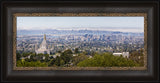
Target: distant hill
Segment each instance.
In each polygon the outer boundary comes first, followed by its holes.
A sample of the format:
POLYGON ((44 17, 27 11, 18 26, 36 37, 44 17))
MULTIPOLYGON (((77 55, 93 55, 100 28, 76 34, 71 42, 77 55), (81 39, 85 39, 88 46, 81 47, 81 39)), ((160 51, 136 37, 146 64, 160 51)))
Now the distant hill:
POLYGON ((83 35, 87 34, 94 35, 109 35, 113 34, 111 35, 116 34, 114 35, 118 34, 117 35, 119 34, 127 36, 127 35, 134 36, 144 36, 144 33, 140 33, 126 32, 112 31, 105 31, 91 30, 58 30, 52 29, 48 29, 46 30, 19 30, 17 31, 17 35, 31 35, 46 34, 50 34, 65 35, 83 35))

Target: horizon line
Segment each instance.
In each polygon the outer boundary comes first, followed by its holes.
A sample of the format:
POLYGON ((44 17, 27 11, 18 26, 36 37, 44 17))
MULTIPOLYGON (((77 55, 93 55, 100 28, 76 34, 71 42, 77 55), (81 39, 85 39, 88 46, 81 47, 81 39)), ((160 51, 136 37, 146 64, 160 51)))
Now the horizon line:
MULTIPOLYGON (((71 29, 65 30, 67 29, 60 29, 62 30, 58 29, 38 29, 41 30, 51 30, 64 31, 78 31, 82 30, 95 31, 105 31, 116 32, 129 33, 145 33, 143 32, 131 32, 127 31, 129 32, 125 31, 124 32, 122 31, 117 31, 119 30, 116 31, 112 30, 114 31, 110 30, 97 30, 85 29, 78 29, 80 30, 71 29)), ((28 31, 35 30, 37 29, 29 29, 31 30, 25 29, 21 29, 16 31, 24 30, 28 31)))

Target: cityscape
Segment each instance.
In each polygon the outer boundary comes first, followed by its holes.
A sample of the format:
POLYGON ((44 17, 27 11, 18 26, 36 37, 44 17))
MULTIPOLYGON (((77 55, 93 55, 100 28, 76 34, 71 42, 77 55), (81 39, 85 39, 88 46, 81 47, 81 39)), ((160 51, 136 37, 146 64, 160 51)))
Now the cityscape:
MULTIPOLYGON (((126 67, 143 66, 144 64, 144 32, 127 32, 119 31, 99 30, 95 30, 88 28, 84 28, 76 30, 75 27, 74 28, 66 30, 59 29, 29 30, 17 30, 17 52, 16 56, 17 58, 17 66, 20 67, 115 67, 113 66, 120 67, 126 67)), ((96 28, 102 28, 100 27, 93 27, 96 28)))

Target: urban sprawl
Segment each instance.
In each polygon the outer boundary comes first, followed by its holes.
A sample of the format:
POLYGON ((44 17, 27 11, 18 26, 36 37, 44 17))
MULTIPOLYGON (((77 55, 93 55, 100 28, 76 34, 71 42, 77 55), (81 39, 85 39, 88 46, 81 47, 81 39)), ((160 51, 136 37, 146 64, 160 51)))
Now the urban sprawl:
MULTIPOLYGON (((108 53, 114 56, 120 57, 131 60, 134 62, 139 63, 137 60, 139 60, 143 57, 142 54, 145 54, 143 53, 139 53, 144 50, 144 37, 143 33, 129 33, 131 32, 126 33, 122 32, 104 31, 99 31, 85 30, 80 31, 78 32, 82 34, 74 34, 77 33, 72 30, 71 32, 68 32, 72 34, 66 34, 65 32, 60 34, 49 33, 39 34, 25 34, 17 35, 17 52, 20 55, 19 60, 23 60, 31 62, 31 61, 27 60, 30 59, 32 54, 36 55, 41 54, 43 55, 42 56, 40 59, 42 63, 44 63, 43 60, 47 59, 49 63, 49 60, 52 64, 48 66, 52 66, 78 66, 85 66, 81 63, 78 63, 85 60, 94 58, 95 53, 96 54, 99 55, 104 53, 108 53), (68 53, 64 51, 68 51, 69 49, 72 53, 71 54, 72 57, 77 57, 83 55, 88 58, 86 58, 76 63, 72 62, 74 61, 74 59, 70 59, 67 63, 63 57, 60 56, 64 53, 68 53), (63 60, 61 65, 61 59, 59 62, 60 64, 58 65, 53 63, 57 63, 56 62, 56 60, 57 57, 61 57, 62 61, 63 60), (23 53, 31 53, 29 54, 24 56, 23 53), (48 56, 47 58, 44 54, 47 54, 48 56), (140 55, 136 55, 138 52, 140 55), (55 58, 55 61, 52 60, 54 60, 55 58), (135 57, 134 55, 135 53, 135 57)), ((143 62, 143 61, 144 60, 140 61, 143 62)), ((34 57, 33 60, 35 59, 34 57)))

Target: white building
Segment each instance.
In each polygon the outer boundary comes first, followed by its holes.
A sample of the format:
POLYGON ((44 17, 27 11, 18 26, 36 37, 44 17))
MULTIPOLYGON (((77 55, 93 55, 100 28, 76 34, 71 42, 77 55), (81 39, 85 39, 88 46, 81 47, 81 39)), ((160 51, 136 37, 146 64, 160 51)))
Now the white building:
POLYGON ((113 53, 114 56, 118 56, 122 55, 124 57, 129 58, 129 52, 124 52, 120 53, 113 53))
POLYGON ((73 56, 78 56, 78 54, 73 54, 73 56))
POLYGON ((29 60, 31 55, 29 55, 25 57, 21 57, 20 59, 27 59, 28 58, 29 60))
POLYGON ((122 52, 122 56, 125 57, 129 58, 129 52, 122 52))
POLYGON ((43 56, 42 58, 44 61, 45 57, 45 56, 43 56))
POLYGON ((57 53, 54 55, 49 55, 49 57, 51 57, 55 58, 61 55, 59 54, 61 53, 57 53))
POLYGON ((40 54, 41 53, 46 54, 50 54, 50 50, 48 49, 46 39, 46 35, 44 33, 44 38, 41 44, 39 49, 35 49, 36 54, 40 54))

